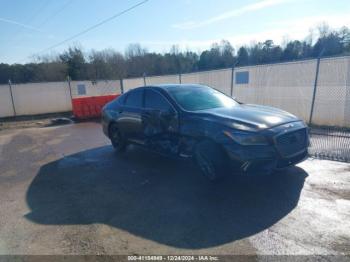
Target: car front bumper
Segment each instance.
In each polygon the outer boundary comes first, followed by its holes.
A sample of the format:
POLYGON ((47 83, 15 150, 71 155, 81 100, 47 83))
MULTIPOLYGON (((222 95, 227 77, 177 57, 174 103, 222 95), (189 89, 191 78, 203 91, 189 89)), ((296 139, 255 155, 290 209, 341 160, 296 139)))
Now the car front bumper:
POLYGON ((270 138, 271 144, 269 145, 244 146, 233 142, 226 143, 223 145, 231 161, 233 166, 238 168, 245 172, 249 171, 264 170, 269 171, 284 168, 296 164, 305 160, 308 156, 309 137, 307 127, 286 132, 270 133, 270 138), (302 140, 298 145, 292 140, 296 138, 302 140), (281 136, 285 135, 285 137, 281 136))
POLYGON ((289 166, 294 165, 303 161, 308 157, 308 152, 307 148, 301 152, 290 157, 283 158, 275 151, 271 150, 268 148, 262 149, 261 147, 258 151, 249 152, 249 149, 238 152, 230 147, 225 147, 227 154, 231 161, 232 166, 239 169, 244 172, 259 171, 265 171, 269 172, 277 169, 281 169, 289 166), (252 153, 256 153, 254 157, 252 157, 252 153))

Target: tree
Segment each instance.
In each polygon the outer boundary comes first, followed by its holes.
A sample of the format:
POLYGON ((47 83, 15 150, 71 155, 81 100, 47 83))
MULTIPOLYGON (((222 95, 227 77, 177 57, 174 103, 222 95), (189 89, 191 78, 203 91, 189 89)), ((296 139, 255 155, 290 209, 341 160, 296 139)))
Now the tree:
POLYGON ((38 63, 35 72, 35 77, 34 81, 37 82, 42 82, 59 81, 63 81, 65 80, 67 75, 66 73, 68 69, 66 64, 56 61, 49 61, 51 62, 43 63, 38 63))
POLYGON ((262 47, 261 52, 262 52, 261 59, 261 63, 267 63, 276 62, 280 61, 282 50, 280 46, 274 44, 273 40, 267 40, 259 46, 261 46, 262 47))
POLYGON ((321 53, 323 50, 323 55, 326 56, 330 56, 339 54, 343 51, 343 47, 342 40, 337 33, 332 33, 323 36, 319 38, 313 48, 313 49, 312 53, 314 57, 318 57, 321 53))
POLYGON ((262 43, 258 43, 253 45, 249 48, 248 54, 249 52, 249 64, 253 65, 257 64, 261 64, 263 60, 262 59, 262 43))
POLYGON ((12 66, 11 66, 7 64, 1 63, 0 66, 0 84, 6 84, 11 78, 11 76, 12 66))
POLYGON ((74 46, 76 47, 69 47, 69 49, 59 56, 60 60, 67 65, 67 75, 69 75, 70 76, 72 80, 84 80, 84 79, 86 75, 86 63, 85 58, 83 52, 80 47, 74 46))
POLYGON ((237 58, 237 65, 242 66, 248 65, 249 63, 249 56, 248 52, 246 48, 242 46, 242 47, 239 48, 237 55, 238 55, 237 58))
POLYGON ((346 54, 350 54, 350 32, 349 28, 348 28, 344 26, 339 31, 339 36, 341 40, 343 47, 343 53, 346 54))
POLYGON ((0 84, 6 84, 10 78, 15 83, 51 81, 64 81, 69 74, 73 80, 118 79, 128 77, 141 77, 145 71, 148 75, 157 75, 186 73, 201 70, 207 70, 231 67, 237 60, 237 65, 241 66, 288 61, 305 58, 316 57, 324 50, 324 55, 329 56, 344 54, 350 54, 350 30, 346 27, 336 30, 331 30, 327 24, 322 24, 318 29, 318 34, 313 31, 303 41, 297 40, 291 41, 286 39, 282 47, 269 40, 253 44, 248 47, 243 46, 239 48, 237 54, 229 41, 223 40, 219 43, 214 43, 209 49, 197 54, 189 50, 183 51, 176 45, 172 46, 168 52, 163 53, 149 52, 139 44, 132 44, 127 47, 124 54, 119 53, 112 49, 107 49, 99 51, 93 50, 85 54, 79 46, 71 47, 57 55, 52 54, 33 58, 32 62, 25 64, 0 64, 0 84))
POLYGON ((222 40, 219 47, 220 48, 221 56, 221 67, 227 68, 228 67, 232 67, 234 59, 234 49, 230 43, 230 42, 226 40, 222 40))
POLYGON ((216 43, 214 43, 209 51, 203 51, 200 56, 198 63, 198 67, 200 70, 204 70, 221 68, 230 67, 233 65, 234 57, 234 50, 232 46, 228 41, 224 40, 222 40, 220 44, 216 43))

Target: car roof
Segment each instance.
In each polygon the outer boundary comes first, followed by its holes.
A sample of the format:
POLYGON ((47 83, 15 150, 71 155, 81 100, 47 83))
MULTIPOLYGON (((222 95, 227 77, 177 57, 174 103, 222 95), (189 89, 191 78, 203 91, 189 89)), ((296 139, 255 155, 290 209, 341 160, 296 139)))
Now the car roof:
POLYGON ((161 88, 167 90, 165 89, 176 88, 181 88, 192 87, 196 87, 200 88, 205 86, 204 85, 196 84, 161 84, 157 85, 152 85, 152 86, 161 88))
POLYGON ((168 91, 169 89, 180 88, 197 88, 195 87, 199 88, 208 87, 208 86, 197 84, 159 84, 157 85, 152 85, 142 86, 128 90, 128 91, 132 91, 136 90, 141 89, 153 88, 157 90, 162 89, 160 90, 168 91))
POLYGON ((197 84, 160 84, 158 85, 151 85, 148 87, 153 87, 159 89, 161 89, 167 92, 168 91, 171 89, 184 88, 184 89, 189 88, 201 88, 208 87, 203 85, 197 84))

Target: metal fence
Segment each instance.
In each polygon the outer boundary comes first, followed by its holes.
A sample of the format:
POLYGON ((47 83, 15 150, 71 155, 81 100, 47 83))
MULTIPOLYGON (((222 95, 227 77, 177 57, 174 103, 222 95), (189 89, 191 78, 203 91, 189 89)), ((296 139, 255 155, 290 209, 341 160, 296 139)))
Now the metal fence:
POLYGON ((184 74, 161 76, 145 76, 131 79, 94 81, 80 81, 0 86, 0 116, 9 116, 14 114, 36 114, 71 110, 71 97, 91 96, 120 93, 139 86, 169 83, 194 83, 208 85, 234 97, 240 102, 265 105, 280 108, 298 116, 310 125, 311 143, 310 152, 312 156, 350 162, 350 56, 327 58, 263 65, 240 67, 184 74))
POLYGON ((348 129, 336 127, 311 127, 310 131, 311 139, 311 145, 309 149, 310 155, 318 158, 325 159, 340 161, 345 162, 350 162, 350 130, 348 129))
POLYGON ((318 59, 316 67, 316 72, 313 96, 313 101, 311 107, 309 120, 311 140, 311 146, 309 150, 311 155, 320 158, 348 162, 350 162, 350 94, 350 61, 349 57, 334 59, 318 59), (330 118, 328 125, 319 126, 317 122, 320 118, 330 118), (339 122, 344 123, 339 125, 339 122))

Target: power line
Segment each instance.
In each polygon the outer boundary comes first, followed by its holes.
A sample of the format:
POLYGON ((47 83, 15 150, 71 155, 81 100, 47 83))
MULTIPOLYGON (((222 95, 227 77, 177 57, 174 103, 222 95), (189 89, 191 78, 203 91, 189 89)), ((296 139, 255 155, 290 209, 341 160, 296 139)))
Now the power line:
POLYGON ((47 1, 44 1, 42 5, 37 9, 36 13, 34 13, 34 15, 30 18, 28 22, 32 21, 30 22, 32 22, 37 19, 38 15, 44 13, 41 11, 44 11, 51 2, 49 0, 45 0, 47 1))
POLYGON ((82 31, 62 41, 43 50, 37 53, 38 54, 49 51, 53 49, 78 37, 89 32, 106 23, 124 14, 142 5, 149 1, 150 0, 144 0, 112 16, 106 19, 105 19, 98 23, 90 27, 89 27, 82 31))
POLYGON ((51 20, 52 21, 56 16, 62 12, 71 4, 73 0, 69 0, 66 2, 58 9, 50 15, 42 22, 41 23, 39 26, 39 28, 40 28, 45 25, 51 20))
MULTIPOLYGON (((49 4, 49 0, 44 0, 41 4, 32 14, 23 24, 28 25, 29 27, 33 27, 34 26, 30 26, 34 20, 47 6, 49 4)), ((13 34, 12 33, 12 37, 9 41, 9 42, 13 42, 18 35, 18 34, 23 30, 19 29, 13 34)), ((42 31, 40 30, 35 30, 38 31, 42 31)))

